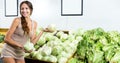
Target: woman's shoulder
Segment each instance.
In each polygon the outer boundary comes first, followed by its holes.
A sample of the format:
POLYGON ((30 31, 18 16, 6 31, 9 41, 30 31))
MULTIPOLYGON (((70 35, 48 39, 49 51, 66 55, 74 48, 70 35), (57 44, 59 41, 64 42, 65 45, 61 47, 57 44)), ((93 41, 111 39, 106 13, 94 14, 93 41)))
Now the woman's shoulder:
POLYGON ((14 17, 13 23, 19 23, 20 21, 20 17, 16 17, 15 19, 14 17))
POLYGON ((13 19, 19 21, 20 21, 21 17, 17 17, 15 18, 13 19))
POLYGON ((37 24, 37 23, 34 19, 33 22, 36 26, 37 24))

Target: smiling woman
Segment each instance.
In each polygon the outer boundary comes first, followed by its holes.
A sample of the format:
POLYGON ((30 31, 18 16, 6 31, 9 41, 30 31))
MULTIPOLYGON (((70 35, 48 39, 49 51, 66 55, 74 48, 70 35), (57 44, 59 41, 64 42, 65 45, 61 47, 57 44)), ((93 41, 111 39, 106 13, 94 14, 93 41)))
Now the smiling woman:
POLYGON ((25 50, 24 45, 27 44, 28 41, 32 43, 33 45, 36 44, 36 43, 39 39, 41 36, 43 32, 50 32, 45 30, 47 29, 43 30, 42 29, 39 33, 38 31, 38 35, 36 35, 37 23, 36 21, 32 20, 30 16, 31 16, 33 9, 32 3, 28 1, 22 1, 20 5, 20 11, 21 17, 18 17, 14 19, 11 25, 11 26, 7 32, 5 37, 4 40, 5 43, 1 53, 1 57, 2 57, 4 63, 25 63, 24 57, 25 53, 25 50))
POLYGON ((35 44, 41 36, 43 32, 44 31, 40 31, 38 35, 38 36, 35 34, 37 26, 37 22, 32 20, 30 17, 32 13, 33 7, 31 2, 27 1, 22 1, 20 5, 20 11, 21 17, 18 17, 14 19, 11 26, 7 32, 5 37, 4 40, 5 44, 2 50, 1 55, 2 58, 4 63, 25 63, 24 58, 25 50, 24 52, 24 47, 23 47, 29 39, 31 43, 35 44))

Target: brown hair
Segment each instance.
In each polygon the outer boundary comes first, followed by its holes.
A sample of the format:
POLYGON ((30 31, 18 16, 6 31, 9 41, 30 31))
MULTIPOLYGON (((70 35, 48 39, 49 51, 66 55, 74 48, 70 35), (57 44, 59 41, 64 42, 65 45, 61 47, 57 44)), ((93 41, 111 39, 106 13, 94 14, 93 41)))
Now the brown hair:
MULTIPOLYGON (((21 22, 22 28, 24 32, 25 35, 26 33, 29 34, 29 28, 28 28, 26 20, 24 16, 22 16, 21 17, 21 22)), ((33 8, 32 3, 28 1, 23 1, 20 5, 20 14, 22 15, 21 12, 21 8, 22 4, 25 4, 23 3, 27 4, 30 9, 31 13, 29 14, 32 14, 33 8)))

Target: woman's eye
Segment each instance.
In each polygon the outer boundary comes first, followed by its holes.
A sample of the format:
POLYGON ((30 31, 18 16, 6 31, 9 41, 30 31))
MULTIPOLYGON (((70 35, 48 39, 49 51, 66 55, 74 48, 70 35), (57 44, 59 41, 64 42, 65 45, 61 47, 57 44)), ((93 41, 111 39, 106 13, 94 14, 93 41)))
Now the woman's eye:
POLYGON ((21 10, 24 10, 26 8, 21 8, 21 10))
POLYGON ((27 7, 26 9, 28 9, 27 7))

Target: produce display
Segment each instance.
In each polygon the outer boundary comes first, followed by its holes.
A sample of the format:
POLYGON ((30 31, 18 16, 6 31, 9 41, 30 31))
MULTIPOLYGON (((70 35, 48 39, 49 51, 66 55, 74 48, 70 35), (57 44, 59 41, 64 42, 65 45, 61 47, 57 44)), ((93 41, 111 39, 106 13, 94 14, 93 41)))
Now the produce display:
MULTIPOLYGON (((69 58, 71 58, 76 51, 77 49, 77 45, 82 39, 82 37, 80 36, 76 36, 73 34, 69 34, 69 33, 67 34, 62 31, 57 31, 57 30, 51 33, 49 32, 44 32, 42 36, 40 38, 36 45, 34 46, 35 50, 30 53, 26 53, 25 56, 27 58, 29 58, 38 60, 43 61, 57 63, 65 63, 67 62, 69 58), (77 39, 80 38, 79 40, 77 39)), ((37 31, 39 31, 43 28, 41 28, 37 31)))
POLYGON ((77 50, 75 56, 68 61, 68 63, 120 63, 120 33, 117 31, 107 31, 107 32, 105 31, 101 28, 98 28, 94 29, 85 31, 83 35, 82 34, 83 40, 80 41, 77 47, 77 50))
MULTIPOLYGON (((81 29, 81 28, 74 31, 68 31, 68 33, 65 33, 67 32, 61 30, 57 31, 54 25, 49 25, 49 30, 55 31, 53 32, 44 32, 37 43, 34 46, 29 40, 24 46, 25 50, 28 51, 33 51, 31 52, 26 52, 25 54, 25 58, 28 58, 32 60, 36 60, 48 62, 55 63, 120 63, 120 33, 117 31, 106 31, 101 28, 96 28, 88 30, 81 29)), ((37 30, 36 34, 38 34, 43 28, 41 27, 37 30)), ((2 50, 2 47, 3 43, 0 43, 0 47, 2 50)), ((2 35, 2 41, 4 37, 2 35)))

